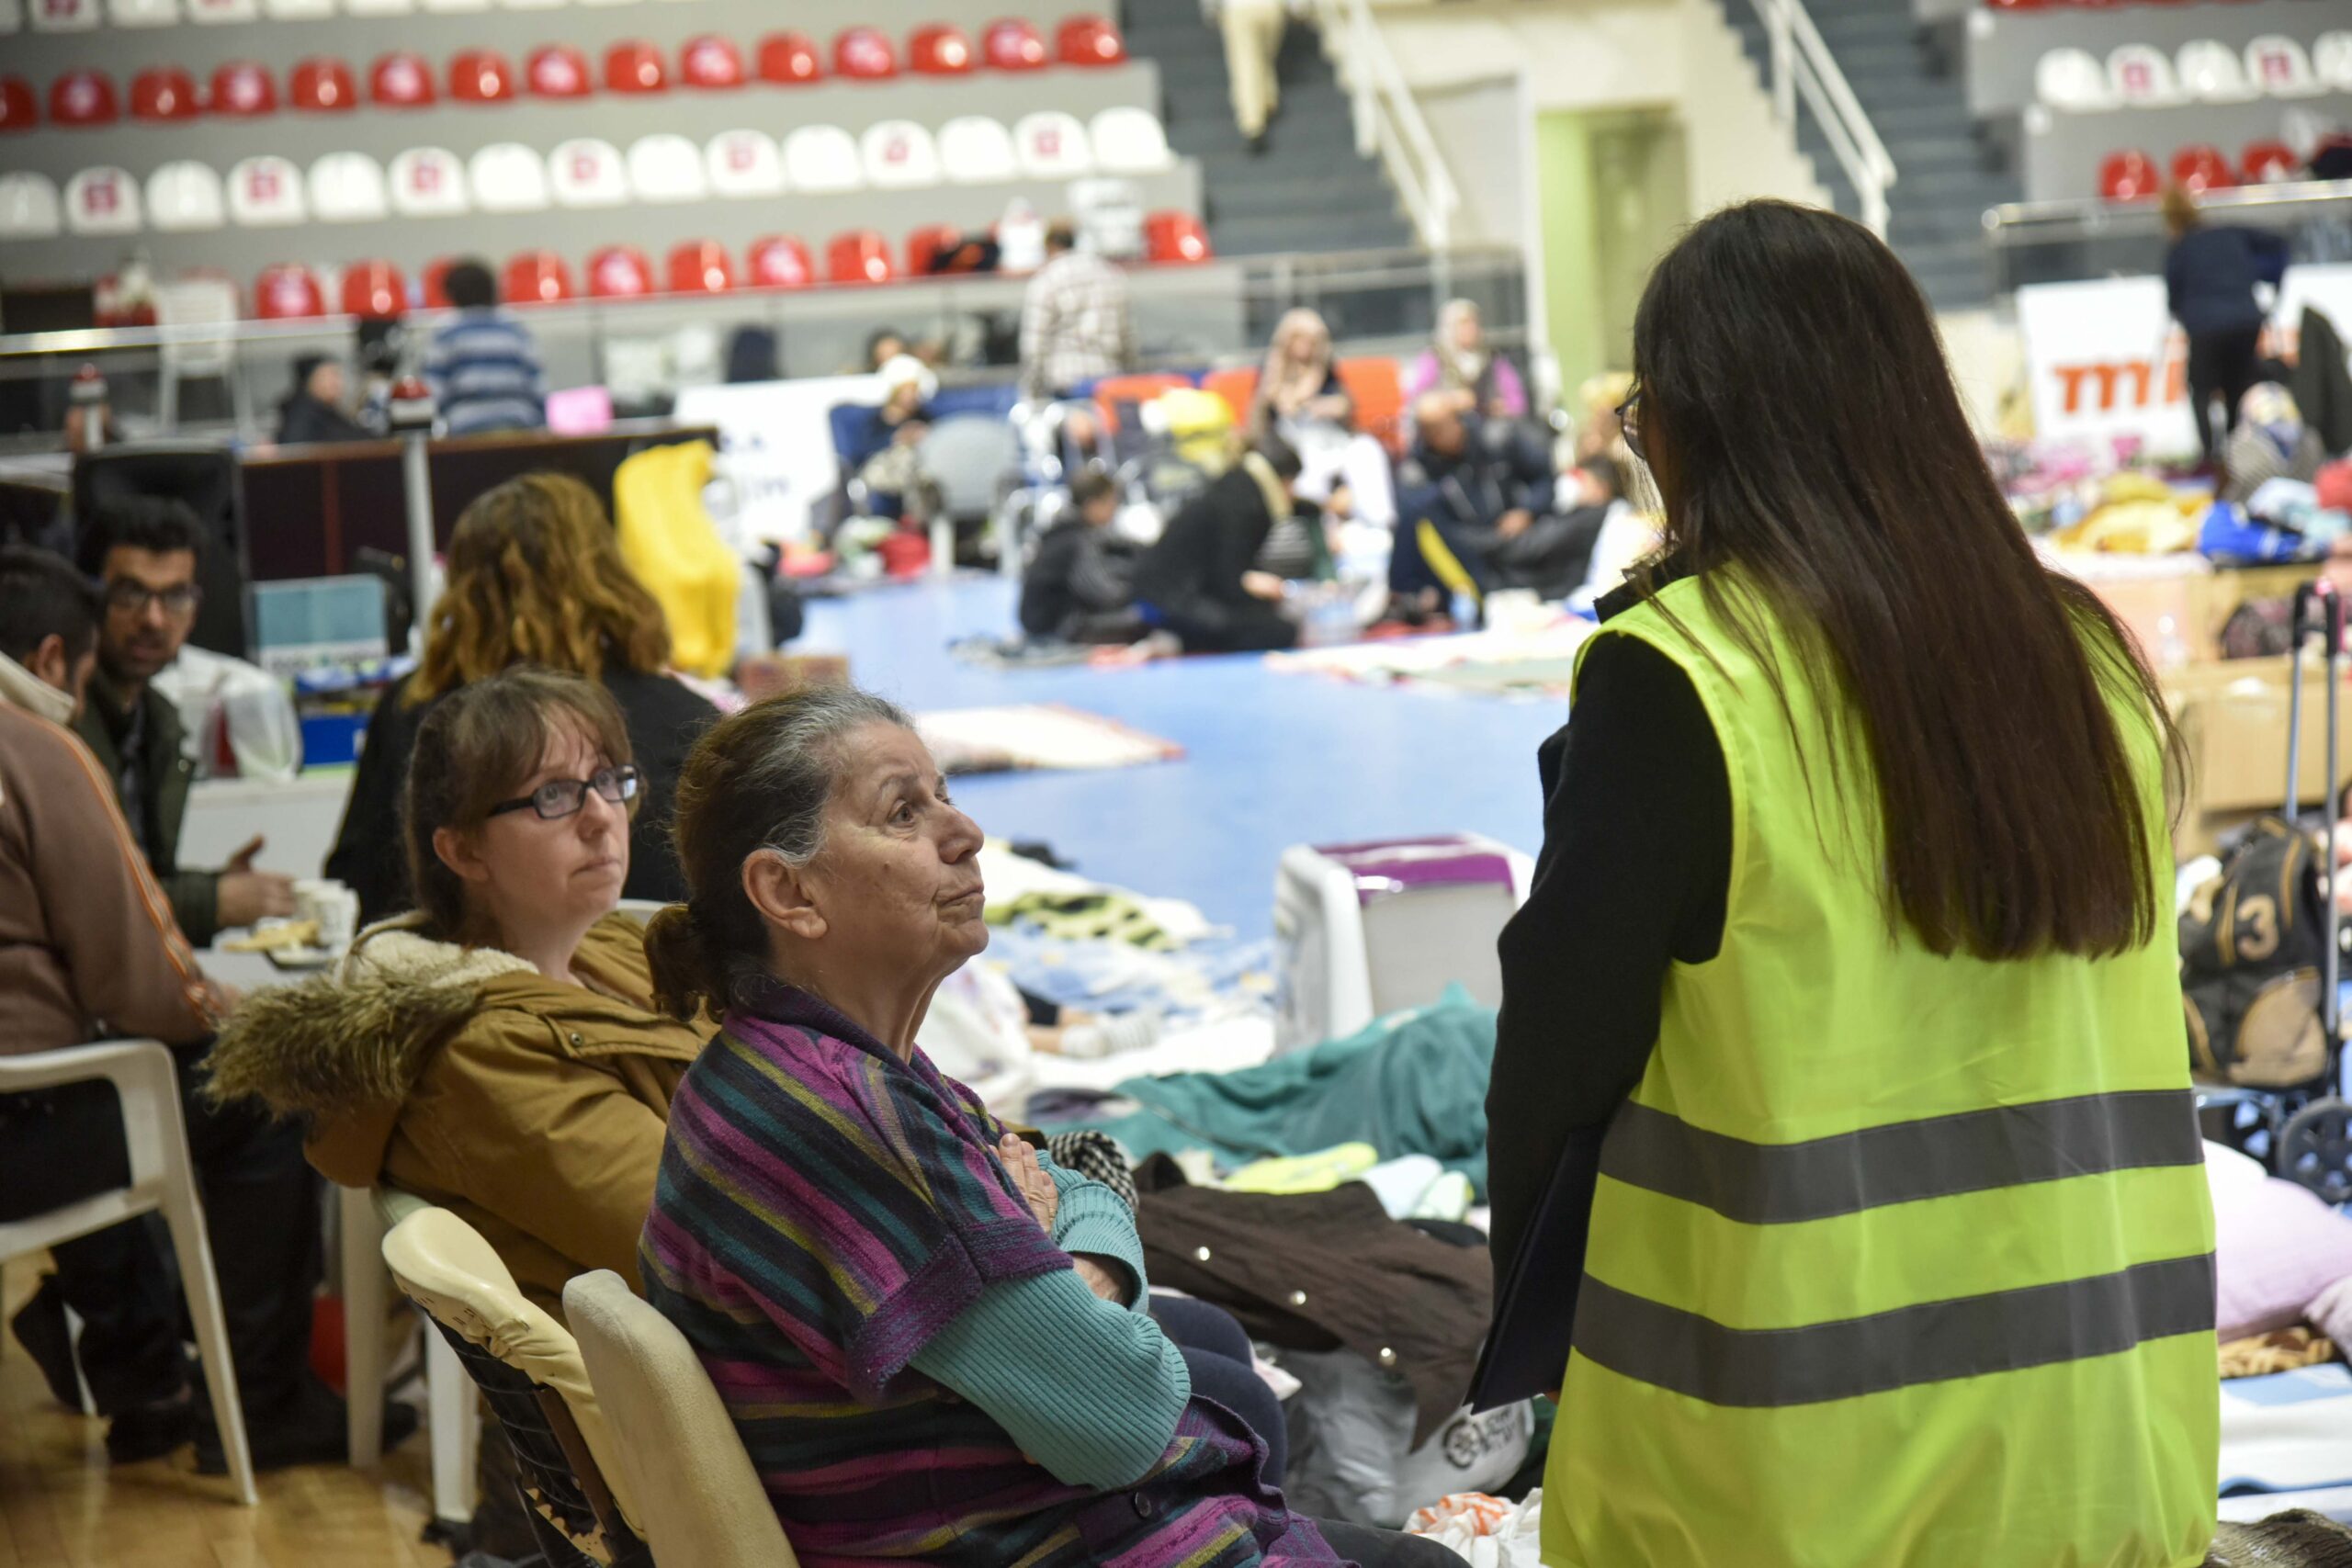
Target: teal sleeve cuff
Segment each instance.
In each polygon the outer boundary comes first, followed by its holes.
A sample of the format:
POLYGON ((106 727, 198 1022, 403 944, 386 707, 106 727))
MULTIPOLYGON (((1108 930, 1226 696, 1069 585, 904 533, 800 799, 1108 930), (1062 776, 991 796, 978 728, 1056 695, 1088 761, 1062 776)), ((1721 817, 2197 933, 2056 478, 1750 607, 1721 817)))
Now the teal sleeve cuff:
POLYGON ((1124 1311, 1098 1299, 1074 1273, 1063 1270, 990 1287, 913 1357, 914 1368, 961 1395, 996 1419, 1024 1454, 1066 1483, 1107 1492, 1131 1486, 1150 1472, 1167 1450, 1191 1394, 1190 1377, 1181 1354, 1147 1314, 1124 1311))
POLYGON ((1134 1215, 1125 1201, 1109 1188, 1056 1164, 1041 1154, 1039 1162, 1056 1182, 1059 1197, 1054 1239, 1066 1253, 1090 1255, 1118 1266, 1128 1274, 1132 1289, 1128 1303, 1131 1311, 1147 1312, 1149 1285, 1134 1215))

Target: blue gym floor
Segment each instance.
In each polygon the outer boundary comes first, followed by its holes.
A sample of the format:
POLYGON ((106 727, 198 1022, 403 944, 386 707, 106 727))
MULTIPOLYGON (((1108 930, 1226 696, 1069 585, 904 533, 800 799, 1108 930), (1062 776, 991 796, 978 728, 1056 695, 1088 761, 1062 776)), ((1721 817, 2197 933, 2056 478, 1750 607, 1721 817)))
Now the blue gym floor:
POLYGON ((1561 705, 1364 686, 1266 671, 1255 656, 1176 660, 1136 669, 996 671, 960 664, 946 650, 951 640, 972 635, 1005 636, 1014 628, 1014 586, 991 577, 880 588, 808 605, 807 632, 791 651, 842 651, 857 682, 916 710, 1053 702, 1094 712, 1183 746, 1186 756, 1173 762, 1118 770, 967 776, 955 783, 959 802, 990 835, 1046 841, 1087 876, 1191 901, 1245 940, 1271 935, 1272 884, 1279 853, 1292 843, 1348 841, 1457 830, 1482 832, 1532 854, 1540 847, 1542 814, 1535 749, 1566 717, 1561 705))

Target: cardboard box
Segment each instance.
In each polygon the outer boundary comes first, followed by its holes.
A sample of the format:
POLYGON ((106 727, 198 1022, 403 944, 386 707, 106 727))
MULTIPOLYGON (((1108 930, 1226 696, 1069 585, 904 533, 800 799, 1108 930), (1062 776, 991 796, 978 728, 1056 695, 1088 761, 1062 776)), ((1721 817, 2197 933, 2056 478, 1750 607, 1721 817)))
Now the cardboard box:
MULTIPOLYGON (((2223 832, 2263 813, 2278 811, 2284 804, 2290 711, 2289 659, 2281 658, 2199 663, 2162 673, 2161 681, 2188 752, 2188 796, 2175 842, 2180 856, 2209 852, 2223 832)), ((2305 659, 2299 798, 2306 809, 2324 799, 2330 773, 2325 756, 2325 670, 2316 656, 2305 659)), ((2352 775, 2352 680, 2339 695, 2340 723, 2335 774, 2339 780, 2352 775)))

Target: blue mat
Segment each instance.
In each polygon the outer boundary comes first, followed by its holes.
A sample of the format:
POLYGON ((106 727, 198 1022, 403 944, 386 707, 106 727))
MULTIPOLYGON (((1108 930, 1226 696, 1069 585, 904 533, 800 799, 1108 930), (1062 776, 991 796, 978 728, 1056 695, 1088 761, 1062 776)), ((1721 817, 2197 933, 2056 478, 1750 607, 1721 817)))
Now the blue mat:
POLYGON ((1542 815, 1534 750, 1566 716, 1550 705, 1487 702, 1270 673, 1256 657, 1189 659, 1130 670, 985 670, 955 661, 946 646, 962 636, 1003 636, 1013 627, 1014 587, 993 578, 890 588, 808 605, 807 633, 793 651, 843 651, 858 682, 915 709, 1056 701, 1103 715, 1184 746, 1183 761, 1143 770, 975 776, 956 781, 957 798, 992 835, 1048 840, 1085 875, 1193 902, 1245 941, 1270 937, 1275 866, 1281 851, 1295 842, 1340 842, 1454 830, 1479 831, 1532 854, 1540 845, 1542 815))

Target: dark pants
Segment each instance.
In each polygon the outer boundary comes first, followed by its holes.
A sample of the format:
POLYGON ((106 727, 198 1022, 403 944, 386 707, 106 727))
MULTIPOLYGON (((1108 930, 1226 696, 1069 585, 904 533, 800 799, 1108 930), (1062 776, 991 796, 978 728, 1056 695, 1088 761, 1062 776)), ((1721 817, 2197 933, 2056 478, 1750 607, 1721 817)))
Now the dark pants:
POLYGON ((1410 599, 1433 590, 1442 602, 1449 600, 1455 588, 1441 575, 1440 562, 1428 551, 1421 533, 1424 521, 1435 531, 1443 547, 1480 592, 1498 585, 1487 557, 1499 538, 1492 527, 1468 525, 1448 515, 1431 515, 1425 518, 1400 516, 1392 547, 1388 583, 1391 594, 1410 599))
MULTIPOLYGON (((321 1271, 319 1182, 303 1160, 300 1128, 271 1121, 255 1106, 216 1109, 196 1091, 203 1047, 175 1051, 183 1109, 245 1419, 256 1427, 290 1404, 307 1376, 312 1295, 321 1271)), ((107 1416, 173 1398, 188 1386, 181 1301, 153 1222, 144 1216, 55 1247, 56 1283, 64 1302, 83 1321, 79 1361, 100 1413, 107 1416)), ((129 1166, 116 1090, 101 1080, 25 1095, 0 1096, 0 1220, 23 1219, 128 1183, 129 1166)))
POLYGON ((1254 600, 1234 603, 1200 597, 1168 604, 1138 605, 1145 620, 1175 633, 1186 653, 1258 652, 1288 649, 1296 646, 1300 629, 1272 604, 1254 600))
POLYGON ((1221 1308, 1196 1299, 1161 1296, 1151 1301, 1151 1315, 1182 1355, 1191 1376, 1193 1392, 1235 1414, 1265 1443, 1268 1452, 1261 1477, 1268 1486, 1281 1487, 1287 1472, 1287 1427, 1281 1403, 1254 1369, 1250 1340, 1237 1320, 1221 1308))
POLYGON ((2204 457, 2209 463, 2220 461, 2227 435, 2235 428, 2239 416, 2239 404, 2245 392, 2261 378, 2257 351, 2259 326, 2188 334, 2186 374, 2188 396, 2197 419, 2204 457), (2217 393, 2224 400, 2224 415, 2216 424, 2210 407, 2217 393))
POLYGON ((1317 1521, 1318 1530, 1341 1559, 1353 1562, 1363 1568, 1461 1568, 1463 1560, 1448 1548, 1428 1540, 1377 1529, 1329 1521, 1317 1521))

